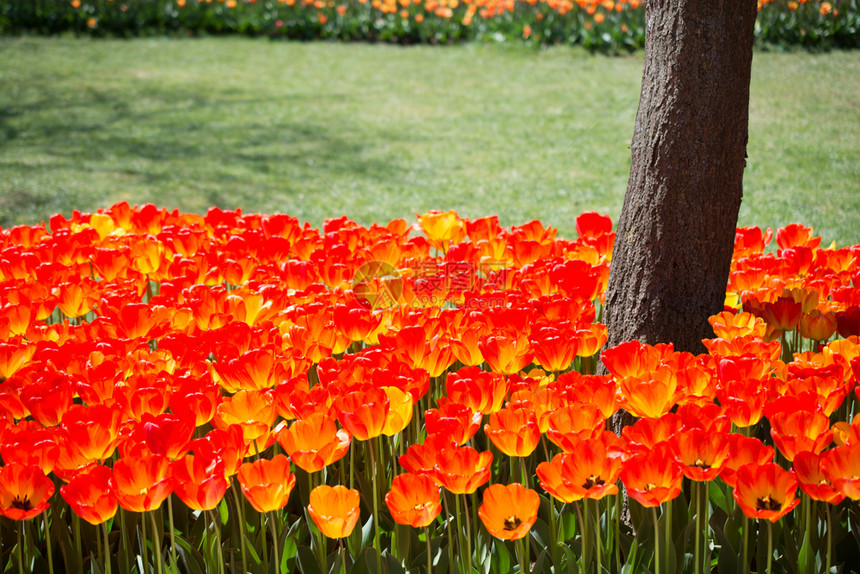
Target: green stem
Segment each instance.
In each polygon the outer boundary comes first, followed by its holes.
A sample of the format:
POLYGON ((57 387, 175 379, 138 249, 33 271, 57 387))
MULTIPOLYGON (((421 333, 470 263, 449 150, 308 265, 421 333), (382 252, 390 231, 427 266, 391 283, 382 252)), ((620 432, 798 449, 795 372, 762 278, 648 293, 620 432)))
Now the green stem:
MULTIPOLYGON (((803 495, 803 502, 805 518, 805 525, 804 542, 810 550, 812 548, 812 508, 811 499, 807 496, 803 495)), ((806 572, 812 572, 814 554, 811 550, 807 552, 804 567, 806 572)))
POLYGON ((52 543, 52 538, 50 532, 50 524, 48 515, 51 511, 50 506, 43 515, 46 545, 49 574, 53 574, 54 572, 53 566, 52 543))
POLYGON ((451 532, 451 517, 447 500, 447 492, 443 491, 442 498, 446 518, 447 540, 448 558, 449 570, 452 570, 454 565, 453 550, 453 538, 451 532))
POLYGON ((660 563, 660 552, 659 533, 657 512, 656 507, 652 507, 652 514, 654 531, 655 543, 655 553, 654 557, 655 561, 655 565, 654 574, 661 574, 660 563))
POLYGON ((527 560, 525 554, 525 546, 523 542, 522 538, 517 540, 517 546, 518 554, 520 562, 520 573, 524 574, 528 573, 527 566, 527 560))
POLYGON ((380 528, 379 523, 378 498, 377 471, 374 443, 375 439, 371 438, 368 442, 371 461, 371 465, 373 505, 374 548, 376 556, 377 572, 382 572, 381 561, 381 555, 379 535, 380 528))
POLYGON ((248 572, 246 556, 246 543, 244 531, 245 529, 244 505, 237 488, 233 488, 234 499, 236 504, 239 521, 239 533, 241 554, 243 573, 248 572))
POLYGON ((156 538, 158 535, 158 530, 157 525, 155 519, 154 511, 149 513, 149 514, 153 531, 153 549, 154 559, 156 560, 157 572, 159 574, 163 574, 161 554, 161 545, 159 540, 157 544, 156 538))
POLYGON ((22 531, 24 527, 24 523, 25 522, 21 521, 17 530, 17 539, 18 561, 18 568, 19 574, 24 574, 23 562, 24 561, 22 539, 22 531))
POLYGON ((346 563, 345 565, 346 558, 345 547, 343 543, 343 538, 338 539, 339 544, 339 548, 341 556, 341 574, 346 574, 346 563))
POLYGON ((146 520, 144 515, 141 515, 141 536, 142 556, 143 566, 145 570, 149 571, 147 544, 146 520))
POLYGON ((599 503, 596 499, 594 502, 596 525, 596 541, 597 570, 598 574, 602 574, 602 556, 603 552, 602 541, 601 527, 599 503))
POLYGON ((766 573, 771 574, 772 570, 773 541, 772 540, 772 523, 769 521, 767 521, 768 533, 768 541, 766 565, 766 573))
POLYGON ((580 569, 581 574, 585 574, 586 570, 586 560, 585 560, 587 540, 585 522, 578 500, 571 503, 574 509, 582 534, 581 546, 580 569))
POLYGON ((695 500, 696 515, 695 538, 694 565, 695 574, 701 574, 701 570, 702 566, 700 550, 701 544, 701 483, 696 480, 693 484, 695 492, 694 498, 695 500))
POLYGON ((216 537, 216 541, 218 560, 218 566, 219 574, 224 574, 224 565, 221 536, 221 530, 219 520, 219 516, 217 512, 213 510, 209 510, 216 537))
POLYGON ((558 557, 558 536, 554 506, 554 498, 550 496, 548 497, 550 520, 550 533, 551 555, 554 570, 558 570, 559 566, 558 557))
POLYGON ((104 537, 106 553, 105 560, 105 568, 106 574, 111 574, 111 562, 109 540, 108 532, 106 522, 102 522, 101 526, 104 537))
POLYGON ((709 542, 709 525, 710 503, 710 482, 703 482, 703 502, 704 524, 703 536, 705 561, 704 566, 704 572, 708 573, 710 572, 711 552, 709 542))
POLYGON ((748 574, 750 566, 749 561, 749 519, 744 515, 742 526, 743 563, 742 574, 748 574))
POLYGON ((123 565, 126 571, 130 571, 130 565, 128 562, 129 555, 127 538, 126 534, 127 530, 126 528, 125 509, 119 507, 120 523, 120 537, 123 553, 125 559, 123 565))
POLYGON ((668 562, 670 555, 670 546, 673 538, 672 533, 672 520, 673 516, 672 509, 673 500, 668 500, 663 508, 665 515, 664 523, 665 524, 664 556, 668 562))
MULTIPOLYGON (((280 555, 278 551, 278 535, 275 523, 274 517, 270 517, 270 524, 271 530, 273 537, 273 549, 275 565, 275 573, 280 574, 280 555)), ((326 572, 328 571, 324 563, 322 572, 326 572)))
POLYGON ((826 508, 826 521, 827 537, 826 560, 826 566, 825 573, 830 574, 832 559, 832 542, 831 505, 827 503, 826 508))
POLYGON ((621 505, 621 493, 615 495, 614 529, 614 540, 615 562, 615 571, 621 571, 620 539, 620 516, 622 508, 621 505))
POLYGON ((591 555, 591 522, 590 511, 586 500, 583 501, 582 542, 582 549, 583 571, 585 571, 590 563, 591 555))
POLYGON ((425 527, 425 538, 427 549, 427 574, 432 574, 432 555, 431 538, 430 531, 429 527, 425 527))
POLYGON ((522 477, 522 482, 523 486, 527 489, 529 488, 528 473, 526 469, 525 457, 520 457, 520 462, 522 477))
POLYGON ((174 516, 172 502, 173 495, 172 494, 167 498, 168 508, 168 512, 170 533, 171 553, 171 559, 174 566, 178 567, 178 562, 176 552, 176 548, 174 520, 174 516))
POLYGON ((465 538, 466 540, 466 574, 472 574, 472 563, 470 522, 467 495, 463 494, 464 507, 465 509, 463 516, 465 516, 466 534, 465 538))

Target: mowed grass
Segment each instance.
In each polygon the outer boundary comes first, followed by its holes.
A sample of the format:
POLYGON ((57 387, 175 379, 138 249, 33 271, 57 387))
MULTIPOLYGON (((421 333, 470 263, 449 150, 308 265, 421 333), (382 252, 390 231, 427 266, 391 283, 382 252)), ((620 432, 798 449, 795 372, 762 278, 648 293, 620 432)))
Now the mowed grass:
MULTIPOLYGON (((203 213, 211 206, 255 212, 287 212, 318 227, 325 218, 344 215, 365 224, 403 217, 410 221, 429 209, 454 209, 468 218, 497 214, 506 226, 537 218, 572 238, 575 216, 588 209, 608 213, 617 221, 629 172, 631 140, 641 81, 642 55, 619 57, 593 56, 576 49, 531 50, 521 46, 472 44, 448 47, 276 42, 238 38, 109 40, 0 38, 0 225, 34 224, 57 212, 91 211, 123 200, 203 213)), ((860 243, 860 51, 819 54, 756 52, 754 60, 749 155, 740 225, 778 226, 800 221, 842 245, 860 243)))

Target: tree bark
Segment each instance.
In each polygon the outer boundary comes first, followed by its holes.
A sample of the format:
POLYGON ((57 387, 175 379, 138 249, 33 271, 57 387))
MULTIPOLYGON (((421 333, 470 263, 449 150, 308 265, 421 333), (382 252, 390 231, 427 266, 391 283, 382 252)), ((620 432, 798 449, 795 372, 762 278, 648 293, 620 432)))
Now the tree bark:
POLYGON ((619 222, 606 297, 606 320, 609 332, 609 347, 634 339, 650 344, 672 342, 677 350, 703 352, 702 339, 712 335, 707 318, 723 309, 742 189, 748 131, 748 113, 754 25, 757 12, 757 0, 645 0, 646 42, 641 96, 634 129, 630 177, 619 222))
MULTIPOLYGON (((605 318, 609 333, 608 348, 633 339, 650 344, 673 342, 677 351, 704 352, 701 340, 713 335, 707 318, 723 309, 740 203, 748 133, 748 116, 754 24, 757 13, 757 0, 645 0, 646 35, 643 79, 632 144, 632 160, 630 177, 618 226, 605 303, 605 318)), ((616 434, 636 419, 620 410, 610 422, 616 434)), ((623 520, 632 531, 627 497, 625 491, 623 520)))

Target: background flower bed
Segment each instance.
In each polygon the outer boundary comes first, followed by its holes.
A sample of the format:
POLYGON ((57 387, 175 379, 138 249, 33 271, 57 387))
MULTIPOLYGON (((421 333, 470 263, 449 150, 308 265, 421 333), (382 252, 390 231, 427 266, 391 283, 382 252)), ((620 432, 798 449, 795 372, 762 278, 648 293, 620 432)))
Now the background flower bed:
MULTIPOLYGON (((447 43, 474 40, 523 40, 536 44, 579 44, 588 48, 617 50, 642 48, 644 40, 644 8, 638 0, 205 0, 8 0, 0 4, 0 32, 34 31, 47 34, 70 32, 100 36, 130 36, 160 34, 223 34, 230 33, 297 39, 328 39, 417 43, 447 43)), ((857 0, 760 0, 756 37, 760 43, 791 45, 856 47, 860 41, 860 5, 857 0)))

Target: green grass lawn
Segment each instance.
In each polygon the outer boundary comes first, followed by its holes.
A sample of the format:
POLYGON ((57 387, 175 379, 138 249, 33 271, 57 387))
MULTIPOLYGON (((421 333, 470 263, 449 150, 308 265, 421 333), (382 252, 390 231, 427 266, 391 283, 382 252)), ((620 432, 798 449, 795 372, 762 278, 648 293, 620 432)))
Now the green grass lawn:
MULTIPOLYGON (((38 222, 57 212, 90 211, 124 200, 201 212, 214 205, 254 212, 286 212, 319 226, 324 218, 345 215, 365 224, 404 216, 408 220, 429 209, 453 209, 470 218, 497 213, 505 225, 537 218, 573 237, 575 216, 586 209, 619 215, 628 174, 633 123, 638 101, 642 57, 596 57, 570 47, 536 51, 520 46, 472 44, 448 47, 276 42, 235 38, 180 40, 102 40, 2 38, 0 52, 0 226, 38 222)), ((819 54, 757 52, 754 59, 749 155, 740 225, 780 226, 795 220, 811 225, 829 241, 860 244, 860 51, 819 54)))

